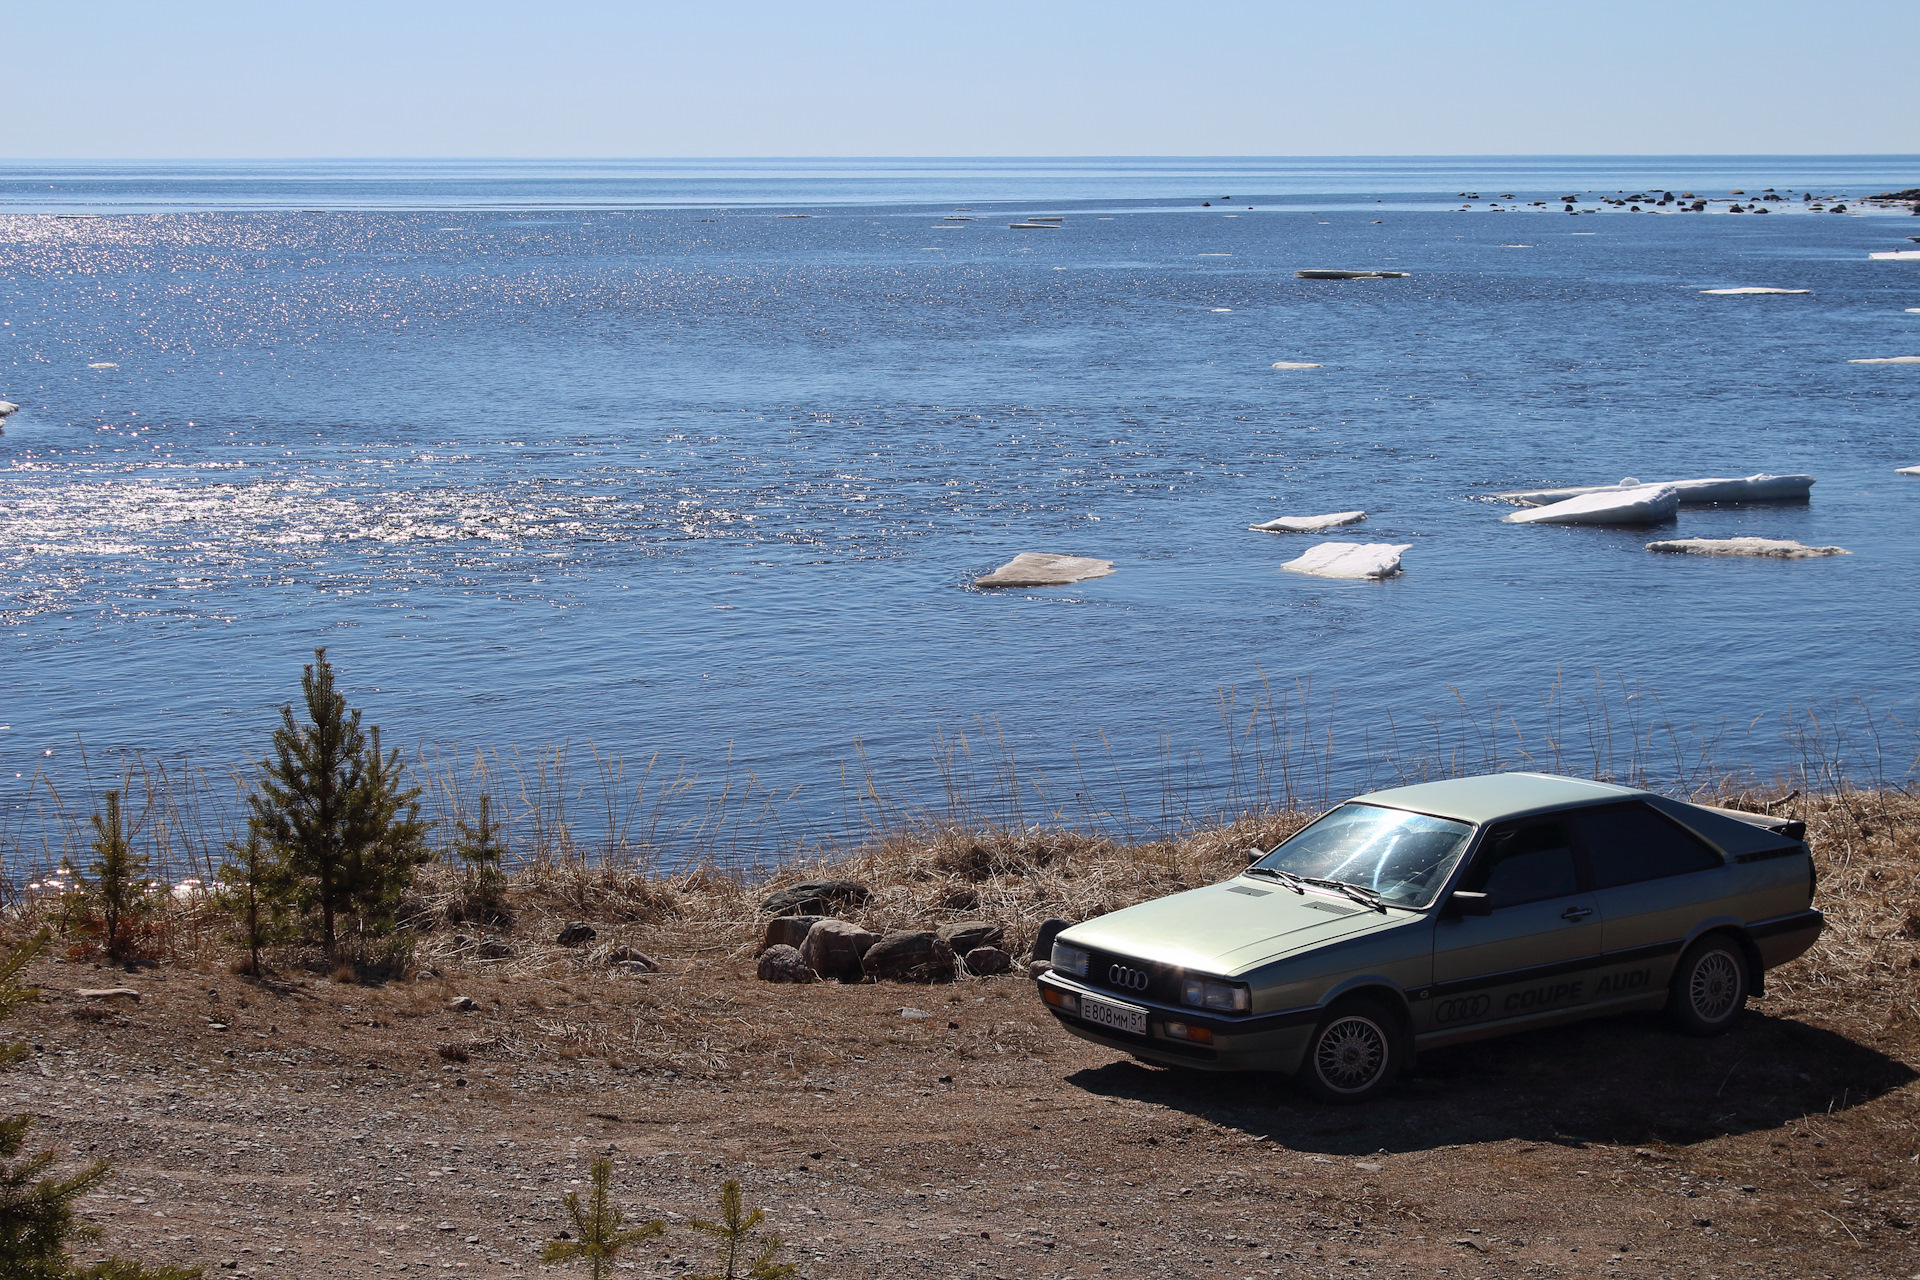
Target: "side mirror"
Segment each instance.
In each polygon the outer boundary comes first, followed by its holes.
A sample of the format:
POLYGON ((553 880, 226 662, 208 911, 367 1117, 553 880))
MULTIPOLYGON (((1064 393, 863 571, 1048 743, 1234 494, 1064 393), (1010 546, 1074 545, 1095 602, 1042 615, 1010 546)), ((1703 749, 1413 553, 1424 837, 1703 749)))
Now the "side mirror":
POLYGON ((1447 905, 1447 914, 1451 917, 1482 917, 1491 915, 1492 906, 1489 896, 1484 892, 1456 890, 1449 897, 1447 905))
POLYGON ((1248 866, 1254 865, 1264 858, 1268 852, 1255 847, 1247 851, 1246 856, 1246 861, 1248 866))

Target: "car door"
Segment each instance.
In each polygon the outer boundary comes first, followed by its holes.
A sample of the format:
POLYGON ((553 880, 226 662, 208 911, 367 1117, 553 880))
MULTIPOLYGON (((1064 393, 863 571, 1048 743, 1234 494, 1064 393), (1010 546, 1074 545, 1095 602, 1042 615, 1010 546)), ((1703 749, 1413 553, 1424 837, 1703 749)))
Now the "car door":
POLYGON ((1596 972, 1589 997, 1597 1002, 1637 999, 1663 992, 1685 939, 1704 918, 1714 914, 1730 888, 1723 858, 1715 849, 1647 805, 1637 802, 1576 811, 1568 820, 1590 870, 1603 923, 1603 964, 1596 972))
POLYGON ((1434 987, 1430 999, 1417 1002, 1417 1032, 1444 1032, 1479 1024, 1534 1018, 1586 1002, 1588 972, 1600 959, 1603 927, 1593 893, 1587 887, 1566 822, 1557 817, 1497 825, 1489 830, 1459 888, 1487 893, 1491 910, 1487 916, 1453 916, 1443 909, 1434 926, 1434 987))

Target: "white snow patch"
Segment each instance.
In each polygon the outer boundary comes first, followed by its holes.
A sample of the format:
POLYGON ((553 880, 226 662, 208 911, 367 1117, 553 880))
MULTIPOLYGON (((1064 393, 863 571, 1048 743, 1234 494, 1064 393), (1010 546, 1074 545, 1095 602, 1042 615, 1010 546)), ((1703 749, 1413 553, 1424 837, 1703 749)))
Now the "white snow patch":
POLYGON ((1316 546, 1301 556, 1283 565, 1284 570, 1336 579, 1381 579, 1400 572, 1401 554, 1413 544, 1365 544, 1345 542, 1326 542, 1316 546))
POLYGON ((1653 484, 1590 493, 1511 514, 1503 518, 1505 522, 1563 524, 1631 524, 1654 523, 1671 518, 1679 506, 1679 491, 1671 484, 1653 484))
POLYGON ((1810 558, 1853 554, 1845 549, 1835 546, 1809 546, 1796 541, 1745 536, 1723 539, 1697 538, 1649 542, 1646 546, 1647 551, 1723 557, 1735 556, 1790 559, 1810 558))
POLYGON ((1111 561, 1046 553, 1021 552, 1006 564, 991 573, 975 579, 973 586, 985 588, 1021 587, 1068 585, 1078 581, 1110 575, 1115 571, 1111 561))
POLYGON ((1311 516, 1284 516, 1262 523, 1250 525, 1249 530, 1277 532, 1307 533, 1359 523, 1367 517, 1365 511, 1351 511, 1311 516))

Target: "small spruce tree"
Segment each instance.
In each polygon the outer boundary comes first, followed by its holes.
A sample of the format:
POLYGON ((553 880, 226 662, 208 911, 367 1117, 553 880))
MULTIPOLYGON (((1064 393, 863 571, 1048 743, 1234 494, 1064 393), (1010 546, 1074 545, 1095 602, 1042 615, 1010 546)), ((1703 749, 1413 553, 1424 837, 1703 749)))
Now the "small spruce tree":
POLYGON ((77 902, 86 915, 85 926, 98 936, 100 948, 112 963, 125 963, 139 954, 139 929, 153 908, 146 857, 134 849, 123 811, 121 791, 109 790, 104 795, 104 812, 95 812, 90 819, 95 834, 91 846, 96 856, 85 874, 74 877, 81 892, 77 902))
POLYGON ((455 838, 451 849, 465 866, 466 882, 461 917, 489 923, 503 922, 509 919, 504 903, 505 888, 504 861, 508 850, 503 835, 503 825, 491 816, 491 795, 483 793, 479 796, 475 820, 471 823, 462 815, 455 817, 455 838))
POLYGON ((621 1250, 629 1245, 665 1234, 665 1222, 655 1220, 636 1228, 622 1228, 626 1215, 609 1201, 611 1160, 603 1156, 592 1161, 590 1168, 592 1186, 589 1203, 583 1207, 577 1192, 566 1192, 562 1199, 578 1239, 548 1241, 542 1255, 542 1263, 550 1266, 584 1259, 589 1263, 592 1280, 601 1280, 621 1250))
POLYGON ((214 904, 234 919, 236 927, 231 939, 248 950, 248 973, 258 977, 262 972, 261 949, 290 940, 289 913, 293 891, 284 866, 264 844, 256 827, 250 825, 246 842, 228 842, 229 861, 218 871, 214 904))
POLYGON ((272 735, 272 756, 263 763, 264 776, 250 800, 256 826, 299 884, 302 907, 319 909, 323 944, 330 960, 338 955, 338 916, 357 915, 363 932, 388 927, 399 898, 410 885, 416 868, 430 857, 424 838, 431 824, 419 817, 419 789, 402 786, 398 750, 382 754, 377 727, 370 736, 361 730, 359 709, 349 712, 323 648, 315 650, 315 663, 303 668, 302 689, 307 723, 297 723, 291 703, 281 708, 282 723, 272 735))
POLYGON ((765 1215, 761 1208, 743 1214, 739 1182, 731 1179, 723 1183, 720 1192, 722 1221, 718 1223, 691 1217, 687 1221, 690 1228, 717 1239, 722 1270, 712 1273, 688 1276, 685 1280, 783 1280, 796 1274, 798 1265, 774 1261, 785 1245, 777 1235, 769 1233, 755 1246, 753 1238, 765 1215))
MULTIPOLYGON (((0 1119, 0 1275, 9 1280, 197 1280, 202 1271, 166 1266, 151 1268, 116 1256, 84 1268, 70 1259, 69 1246, 98 1236, 98 1229, 75 1219, 75 1201, 104 1183, 110 1168, 105 1160, 95 1160, 62 1177, 50 1174, 57 1155, 50 1149, 22 1156, 35 1117, 24 1113, 0 1119)), ((19 982, 20 975, 45 946, 49 935, 45 931, 14 947, 0 962, 0 1019, 37 997, 37 989, 19 982)), ((25 1045, 15 1043, 0 1049, 0 1068, 10 1067, 26 1055, 25 1045)))

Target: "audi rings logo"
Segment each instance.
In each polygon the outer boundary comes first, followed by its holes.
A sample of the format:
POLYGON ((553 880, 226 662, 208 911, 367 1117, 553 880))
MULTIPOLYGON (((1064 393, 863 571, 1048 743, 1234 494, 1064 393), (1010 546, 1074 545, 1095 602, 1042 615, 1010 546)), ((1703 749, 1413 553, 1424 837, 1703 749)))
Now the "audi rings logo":
POLYGON ((1115 964, 1109 967, 1107 976, 1111 985, 1135 991, 1145 991, 1149 984, 1149 975, 1142 971, 1115 964))
POLYGON ((1485 1015, 1491 1009, 1491 998, 1485 995, 1477 995, 1442 1001, 1435 1011, 1435 1021, 1442 1025, 1455 1022, 1477 1019, 1485 1015))

